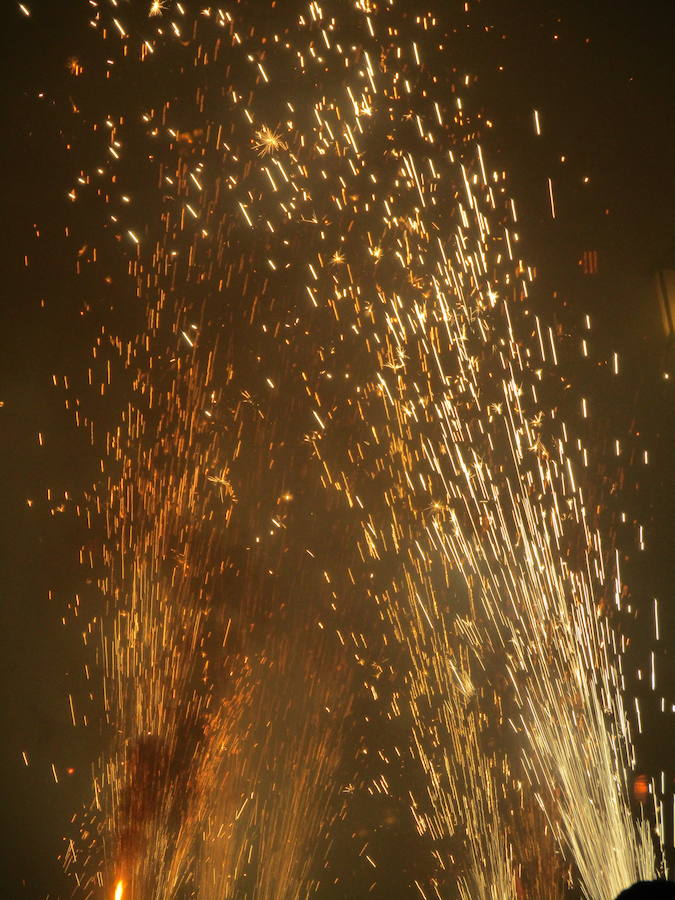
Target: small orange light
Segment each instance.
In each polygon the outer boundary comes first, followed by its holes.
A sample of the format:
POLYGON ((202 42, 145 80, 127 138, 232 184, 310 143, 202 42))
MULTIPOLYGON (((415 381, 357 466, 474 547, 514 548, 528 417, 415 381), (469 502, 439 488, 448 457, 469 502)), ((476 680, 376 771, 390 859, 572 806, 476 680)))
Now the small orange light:
POLYGON ((649 797, 649 781, 646 775, 641 774, 636 776, 633 785, 633 792, 635 800, 641 803, 645 803, 649 797))

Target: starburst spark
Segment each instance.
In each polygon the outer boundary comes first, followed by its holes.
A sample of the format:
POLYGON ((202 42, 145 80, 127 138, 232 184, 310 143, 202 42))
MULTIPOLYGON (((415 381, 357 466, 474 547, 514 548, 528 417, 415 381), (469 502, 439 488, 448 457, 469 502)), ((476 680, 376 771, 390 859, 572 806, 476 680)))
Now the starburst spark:
POLYGON ((281 149, 287 149, 287 145, 282 139, 280 133, 274 131, 265 124, 260 129, 255 132, 255 136, 254 147, 258 150, 259 156, 264 157, 273 153, 281 149))

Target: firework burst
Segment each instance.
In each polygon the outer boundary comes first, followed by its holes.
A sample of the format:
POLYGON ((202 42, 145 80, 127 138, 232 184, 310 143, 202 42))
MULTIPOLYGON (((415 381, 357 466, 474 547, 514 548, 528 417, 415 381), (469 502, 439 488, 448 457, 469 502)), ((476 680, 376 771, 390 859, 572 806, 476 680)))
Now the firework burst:
MULTIPOLYGON (((263 29, 247 3, 191 15, 153 3, 149 15, 166 14, 153 33, 111 21, 123 43, 119 71, 152 66, 190 75, 175 104, 148 82, 135 120, 110 121, 106 151, 118 163, 107 192, 126 178, 125 146, 151 146, 143 161, 160 189, 142 224, 117 210, 111 217, 127 245, 136 295, 146 304, 145 323, 132 340, 98 338, 96 359, 116 359, 131 398, 105 444, 105 501, 95 501, 106 527, 102 660, 106 713, 114 735, 97 787, 105 837, 105 889, 144 898, 175 897, 187 886, 203 897, 301 898, 317 888, 316 851, 338 815, 340 744, 357 674, 366 642, 344 597, 369 598, 369 629, 403 658, 390 716, 410 715, 409 756, 425 777, 425 791, 410 794, 411 815, 436 867, 422 891, 487 900, 521 897, 524 884, 555 900, 571 868, 586 898, 598 900, 657 870, 648 824, 631 818, 626 779, 634 754, 621 693, 620 655, 610 621, 598 610, 609 550, 587 504, 577 471, 590 457, 559 414, 559 371, 555 335, 537 309, 531 271, 521 257, 504 173, 492 171, 460 96, 449 106, 421 42, 402 43, 406 17, 394 5, 358 2, 333 10, 312 1, 295 17, 273 4, 263 29), (533 822, 540 823, 546 862, 533 866, 533 822), (338 641, 327 640, 325 619, 332 616, 338 641)), ((426 15, 416 25, 432 33, 439 23, 426 15)))

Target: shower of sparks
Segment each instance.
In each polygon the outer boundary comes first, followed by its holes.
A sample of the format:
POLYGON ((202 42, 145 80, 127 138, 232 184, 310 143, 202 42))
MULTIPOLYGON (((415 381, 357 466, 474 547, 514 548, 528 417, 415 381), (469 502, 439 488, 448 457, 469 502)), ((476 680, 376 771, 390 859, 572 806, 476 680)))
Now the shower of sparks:
MULTIPOLYGON (((102 870, 77 877, 85 885, 102 878, 108 896, 167 900, 189 885, 201 898, 239 897, 244 883, 269 900, 306 897, 315 890, 341 803, 342 736, 358 678, 377 699, 377 677, 363 674, 370 640, 399 648, 402 661, 387 716, 411 721, 407 756, 424 776, 424 791, 408 791, 412 819, 431 852, 426 896, 447 897, 457 883, 463 899, 561 898, 565 879, 575 878, 585 898, 601 900, 658 869, 648 823, 630 814, 628 774, 636 762, 622 692, 619 640, 603 610, 612 551, 586 498, 579 471, 591 454, 560 415, 561 371, 555 334, 538 312, 502 170, 494 172, 476 135, 485 125, 433 73, 443 54, 431 13, 412 24, 393 2, 309 3, 296 18, 273 3, 263 30, 258 3, 190 11, 156 1, 138 24, 98 5, 93 21, 119 74, 153 66, 130 115, 106 117, 94 132, 107 162, 81 177, 73 198, 89 188, 106 201, 109 223, 129 250, 129 282, 145 307, 145 324, 131 340, 101 328, 88 378, 96 394, 106 395, 117 378, 124 397, 117 423, 103 439, 102 479, 90 494, 90 517, 106 527, 100 648, 106 718, 114 736, 95 782, 102 870), (157 101, 157 76, 165 60, 168 100, 157 101)), ((389 792, 384 762, 379 791, 389 792)))

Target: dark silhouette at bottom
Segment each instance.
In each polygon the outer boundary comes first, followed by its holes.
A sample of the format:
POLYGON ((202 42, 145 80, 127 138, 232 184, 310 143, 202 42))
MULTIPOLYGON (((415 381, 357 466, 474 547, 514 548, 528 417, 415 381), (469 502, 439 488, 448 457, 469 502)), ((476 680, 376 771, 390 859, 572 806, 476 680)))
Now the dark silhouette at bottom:
POLYGON ((647 900, 675 900, 675 882, 660 880, 658 881, 641 881, 620 893, 616 900, 647 900))

